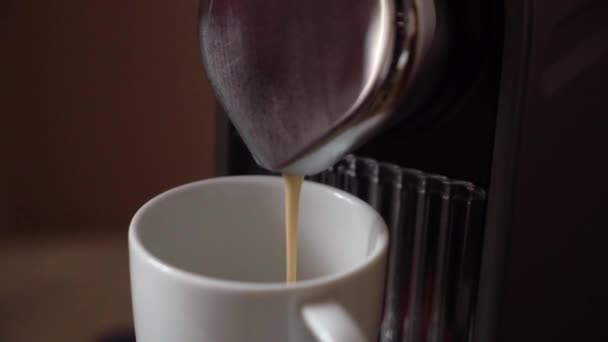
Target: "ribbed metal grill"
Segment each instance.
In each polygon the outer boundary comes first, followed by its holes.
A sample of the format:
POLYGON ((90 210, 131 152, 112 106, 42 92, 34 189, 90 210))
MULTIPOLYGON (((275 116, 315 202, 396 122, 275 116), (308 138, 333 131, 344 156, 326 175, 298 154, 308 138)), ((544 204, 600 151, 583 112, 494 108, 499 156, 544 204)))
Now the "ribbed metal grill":
POLYGON ((485 192, 474 184, 420 171, 349 155, 330 169, 308 178, 315 181, 333 186, 353 194, 369 203, 380 212, 389 227, 391 239, 389 254, 384 312, 380 342, 453 342, 468 341, 472 330, 479 273, 485 201, 485 192))

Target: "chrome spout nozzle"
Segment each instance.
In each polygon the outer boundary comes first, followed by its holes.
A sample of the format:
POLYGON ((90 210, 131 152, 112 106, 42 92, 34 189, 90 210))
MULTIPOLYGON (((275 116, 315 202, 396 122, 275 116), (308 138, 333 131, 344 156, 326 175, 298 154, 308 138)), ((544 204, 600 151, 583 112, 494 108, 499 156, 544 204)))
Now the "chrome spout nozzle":
MULTIPOLYGON (((426 50, 420 30, 421 21, 406 1, 384 0, 353 1, 349 0, 311 0, 307 1, 279 0, 250 1, 238 0, 210 1, 203 2, 200 17, 200 33, 203 62, 209 80, 218 100, 258 163, 269 170, 297 174, 312 174, 327 168, 344 155, 373 135, 390 120, 398 101, 411 82, 426 50)), ((434 28, 434 19, 425 19, 427 28, 434 28)))

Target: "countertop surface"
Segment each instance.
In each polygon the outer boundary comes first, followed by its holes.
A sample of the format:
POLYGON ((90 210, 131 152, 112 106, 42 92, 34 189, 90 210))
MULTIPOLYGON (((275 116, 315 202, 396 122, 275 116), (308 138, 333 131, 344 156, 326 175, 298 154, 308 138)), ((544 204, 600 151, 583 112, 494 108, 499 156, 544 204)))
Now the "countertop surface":
POLYGON ((2 271, 0 278, 0 341, 21 342, 75 342, 98 341, 101 336, 113 331, 130 330, 132 326, 132 321, 128 269, 127 234, 125 230, 119 231, 113 230, 108 233, 84 234, 86 233, 6 237, 0 238, 0 267, 2 271))

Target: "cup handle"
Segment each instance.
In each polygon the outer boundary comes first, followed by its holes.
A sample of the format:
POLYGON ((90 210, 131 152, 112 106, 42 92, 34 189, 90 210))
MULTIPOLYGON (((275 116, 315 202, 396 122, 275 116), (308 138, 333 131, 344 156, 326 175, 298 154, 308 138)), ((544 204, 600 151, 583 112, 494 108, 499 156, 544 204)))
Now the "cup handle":
POLYGON ((331 299, 330 301, 318 302, 306 304, 302 307, 302 314, 304 322, 319 342, 367 342, 366 337, 358 325, 345 309, 341 305, 331 299))

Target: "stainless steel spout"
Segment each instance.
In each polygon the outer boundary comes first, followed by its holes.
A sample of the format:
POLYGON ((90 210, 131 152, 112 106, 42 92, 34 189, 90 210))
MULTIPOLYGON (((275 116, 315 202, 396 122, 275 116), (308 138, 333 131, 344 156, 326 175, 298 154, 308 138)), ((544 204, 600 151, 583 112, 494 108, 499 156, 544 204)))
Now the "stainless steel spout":
POLYGON ((419 89, 428 88, 420 85, 412 86, 423 78, 425 66, 436 61, 431 55, 437 41, 435 36, 438 19, 434 2, 425 0, 412 1, 378 0, 310 0, 306 1, 284 0, 212 0, 201 3, 200 22, 200 40, 204 67, 218 101, 228 115, 257 162, 266 169, 293 174, 312 174, 325 169, 370 137, 394 118, 394 110, 397 104, 419 94, 419 89))

